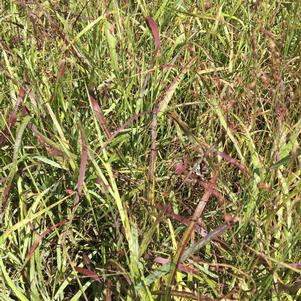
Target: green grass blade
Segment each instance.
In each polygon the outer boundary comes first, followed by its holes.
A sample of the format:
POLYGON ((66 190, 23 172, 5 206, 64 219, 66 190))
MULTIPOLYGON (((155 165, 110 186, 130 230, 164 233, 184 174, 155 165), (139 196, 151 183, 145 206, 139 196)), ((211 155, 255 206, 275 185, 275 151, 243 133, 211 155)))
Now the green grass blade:
POLYGON ((0 265, 1 271, 5 280, 8 284, 15 296, 21 301, 29 301, 29 300, 15 284, 14 282, 9 275, 6 270, 2 258, 0 258, 0 265))
POLYGON ((105 21, 104 26, 105 33, 109 50, 109 52, 111 60, 112 67, 116 74, 118 74, 119 70, 118 61, 118 57, 117 53, 116 48, 117 41, 115 36, 113 35, 112 30, 112 24, 107 21, 105 21))

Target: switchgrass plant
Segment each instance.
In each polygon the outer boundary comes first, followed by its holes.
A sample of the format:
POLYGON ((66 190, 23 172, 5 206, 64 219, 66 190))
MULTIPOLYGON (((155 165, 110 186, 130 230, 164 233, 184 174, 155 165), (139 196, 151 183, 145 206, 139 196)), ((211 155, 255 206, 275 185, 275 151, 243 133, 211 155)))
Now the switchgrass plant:
POLYGON ((300 139, 301 126, 300 83, 301 1, 150 1, 102 1, 98 0, 42 1, 5 0, 0 3, 0 84, 0 145, 1 149, 0 164, 0 300, 40 301, 93 300, 299 300, 301 286, 300 207, 301 188, 300 139))

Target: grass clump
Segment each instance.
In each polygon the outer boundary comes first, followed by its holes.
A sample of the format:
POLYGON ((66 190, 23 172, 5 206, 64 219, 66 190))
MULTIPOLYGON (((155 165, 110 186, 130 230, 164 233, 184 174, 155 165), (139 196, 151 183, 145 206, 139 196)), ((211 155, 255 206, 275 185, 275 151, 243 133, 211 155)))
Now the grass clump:
POLYGON ((3 1, 0 5, 0 69, 0 130, 0 196, 0 300, 299 300, 301 284, 300 211, 300 157, 300 72, 301 6, 298 1, 198 1, 155 1, 147 5, 142 1, 3 1))

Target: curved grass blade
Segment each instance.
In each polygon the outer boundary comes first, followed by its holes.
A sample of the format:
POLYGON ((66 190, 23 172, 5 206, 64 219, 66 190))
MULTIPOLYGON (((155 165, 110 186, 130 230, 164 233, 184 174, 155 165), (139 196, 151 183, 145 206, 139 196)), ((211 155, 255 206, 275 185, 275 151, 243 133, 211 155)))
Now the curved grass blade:
POLYGON ((6 186, 1 195, 0 204, 0 215, 2 214, 3 204, 6 202, 10 188, 11 188, 11 184, 15 174, 17 172, 18 152, 20 148, 21 144, 22 137, 25 129, 32 117, 30 116, 26 116, 23 120, 17 132, 14 148, 13 154, 13 158, 12 167, 6 182, 5 186, 6 186))
POLYGON ((21 228, 25 225, 32 221, 41 216, 45 213, 50 211, 52 209, 66 201, 66 200, 72 196, 74 195, 72 194, 61 199, 53 204, 38 212, 34 214, 33 214, 29 217, 24 218, 24 219, 19 222, 15 224, 4 232, 0 237, 0 246, 3 245, 6 240, 12 233, 21 228))
POLYGON ((99 123, 107 138, 110 139, 112 135, 110 130, 106 119, 98 103, 95 98, 91 95, 89 95, 89 98, 91 102, 92 108, 96 116, 99 123))
POLYGON ((85 34, 91 29, 98 23, 103 19, 103 16, 101 16, 99 17, 85 27, 82 31, 77 34, 74 38, 66 47, 63 52, 65 52, 70 49, 73 45, 74 44, 85 34))
POLYGON ((20 290, 15 284, 14 282, 9 275, 5 268, 2 258, 0 256, 0 268, 2 272, 4 278, 11 289, 12 291, 18 299, 18 300, 23 301, 29 301, 29 300, 20 290))
POLYGON ((192 217, 192 220, 189 225, 186 229, 184 233, 175 255, 173 259, 173 261, 169 275, 165 298, 167 301, 167 299, 170 294, 171 285, 174 279, 177 268, 179 264, 182 260, 184 260, 183 256, 184 250, 188 242, 195 227, 195 224, 202 214, 205 207, 211 196, 213 192, 214 187, 217 180, 217 173, 215 173, 212 177, 210 183, 197 207, 192 217))
POLYGON ((35 156, 31 158, 39 161, 40 161, 49 165, 53 167, 65 170, 67 170, 67 169, 58 163, 43 156, 35 156))
POLYGON ((234 145, 237 152, 242 163, 245 164, 245 159, 240 148, 239 144, 237 140, 234 136, 231 130, 228 126, 226 119, 222 110, 220 106, 215 98, 212 98, 210 102, 210 103, 212 106, 214 111, 218 117, 220 122, 222 126, 225 130, 228 136, 234 145))
POLYGON ((73 159, 74 156, 75 155, 68 152, 68 153, 62 149, 54 142, 50 139, 41 134, 34 124, 30 123, 29 122, 27 127, 32 130, 33 133, 41 144, 45 146, 48 153, 54 156, 59 156, 64 157, 64 156, 68 158, 71 155, 73 159))
POLYGON ((77 187, 78 195, 81 196, 82 192, 83 185, 85 176, 86 168, 88 159, 87 144, 86 138, 82 127, 80 127, 81 140, 82 148, 81 159, 80 166, 79 175, 77 183, 77 187))
POLYGON ((118 60, 117 52, 116 50, 116 46, 117 42, 115 37, 112 33, 112 24, 107 21, 105 21, 104 28, 109 50, 110 57, 111 59, 111 63, 113 68, 117 75, 119 73, 118 60))
POLYGON ((286 156, 275 163, 270 167, 273 169, 275 169, 290 162, 291 161, 295 158, 300 156, 301 154, 301 149, 297 150, 296 154, 291 154, 287 156, 286 156))
POLYGON ((155 182, 155 175, 157 155, 156 145, 157 143, 157 120, 165 111, 171 99, 183 77, 195 60, 195 58, 193 58, 184 66, 179 75, 177 75, 171 83, 159 96, 158 101, 158 105, 154 108, 152 113, 151 130, 151 139, 152 137, 151 147, 150 162, 149 167, 150 165, 148 176, 148 185, 146 195, 149 202, 151 203, 154 198, 155 182))
POLYGON ((87 143, 83 128, 80 125, 81 146, 82 144, 81 156, 81 160, 80 164, 79 173, 77 184, 77 193, 75 196, 74 203, 72 211, 72 214, 70 218, 70 222, 71 222, 74 216, 76 210, 79 204, 81 195, 82 195, 82 191, 84 183, 86 168, 88 160, 88 154, 87 143))
POLYGON ((13 110, 9 115, 7 126, 2 130, 2 133, 0 133, 0 146, 3 145, 7 138, 9 131, 10 133, 11 128, 15 126, 17 119, 17 113, 21 104, 23 101, 25 97, 26 93, 25 89, 21 86, 19 90, 18 96, 13 110))
POLYGON ((194 62, 195 62, 196 58, 192 58, 182 69, 181 71, 168 86, 160 95, 159 97, 158 112, 157 114, 159 118, 165 111, 170 101, 178 86, 182 80, 185 74, 189 69, 194 62))
POLYGON ((156 23, 151 16, 147 16, 146 19, 147 24, 149 28, 150 29, 154 39, 155 47, 155 55, 157 54, 160 47, 160 37, 158 27, 156 23))
POLYGON ((39 245, 42 240, 49 234, 55 230, 57 228, 65 224, 68 221, 62 221, 52 226, 47 229, 41 234, 40 234, 31 246, 25 259, 25 265, 32 256, 34 252, 39 245))
POLYGON ((96 272, 95 272, 91 270, 86 268, 76 267, 75 266, 75 270, 79 273, 97 282, 101 283, 101 281, 99 277, 96 272))
POLYGON ((86 301, 87 299, 87 297, 85 295, 85 291, 90 287, 91 283, 89 280, 88 282, 83 285, 79 291, 78 289, 78 292, 69 300, 72 301, 82 300, 82 296, 83 294, 86 301))
MULTIPOLYGON (((196 252, 205 246, 210 242, 215 239, 219 236, 228 228, 228 224, 223 224, 207 234, 204 238, 187 249, 185 251, 182 256, 180 261, 183 262, 186 260, 196 252)), ((150 285, 165 275, 171 270, 172 266, 177 266, 172 262, 168 262, 160 267, 145 278, 144 284, 148 286, 150 285)), ((142 286, 141 282, 134 288, 138 289, 142 287, 142 286)))

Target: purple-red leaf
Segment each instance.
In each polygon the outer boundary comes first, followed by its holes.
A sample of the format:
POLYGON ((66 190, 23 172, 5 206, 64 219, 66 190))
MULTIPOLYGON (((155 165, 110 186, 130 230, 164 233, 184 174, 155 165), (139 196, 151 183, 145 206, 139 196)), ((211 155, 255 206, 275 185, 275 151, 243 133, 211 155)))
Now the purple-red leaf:
POLYGON ((64 157, 65 156, 63 152, 57 148, 53 147, 50 147, 47 143, 45 138, 32 123, 29 122, 27 126, 28 128, 32 130, 33 133, 41 144, 44 145, 45 145, 47 152, 51 155, 56 156, 60 156, 64 157))
POLYGON ((77 187, 78 195, 81 196, 83 184, 84 182, 86 167, 88 158, 87 145, 87 144, 84 132, 82 128, 80 128, 81 137, 82 149, 80 166, 79 175, 77 183, 77 187))
POLYGON ((26 257, 25 262, 27 262, 31 257, 38 246, 44 237, 46 236, 50 233, 54 231, 54 229, 55 229, 61 226, 67 222, 68 221, 62 221, 58 223, 45 230, 42 234, 40 234, 36 240, 34 242, 30 248, 26 257))
POLYGON ((66 64, 65 60, 62 60, 60 64, 58 74, 58 78, 62 78, 64 76, 66 67, 66 64))
POLYGON ((219 151, 217 151, 217 155, 221 157, 225 160, 230 164, 237 166, 244 174, 249 175, 249 173, 248 168, 244 165, 238 160, 233 158, 227 154, 223 152, 219 151))
MULTIPOLYGON (((73 216, 79 204, 85 177, 86 168, 88 159, 87 143, 83 128, 81 126, 80 128, 81 140, 82 148, 81 155, 81 159, 79 173, 77 184, 77 193, 75 196, 74 204, 72 210, 72 216, 73 216)), ((73 218, 74 217, 70 218, 73 219, 73 218)))
POLYGON ((75 270, 79 273, 92 279, 93 280, 98 282, 101 283, 101 281, 98 275, 93 271, 89 269, 85 268, 75 267, 75 270))
MULTIPOLYGON (((164 212, 169 216, 179 222, 187 226, 191 223, 190 220, 182 216, 175 213, 174 212, 170 204, 165 206, 163 206, 160 204, 157 205, 159 210, 164 212)), ((194 226, 195 231, 199 233, 202 237, 204 237, 208 234, 207 230, 203 228, 198 224, 196 223, 194 226)))
POLYGON ((98 103, 95 98, 91 95, 89 95, 90 100, 92 105, 92 107, 94 111, 100 125, 105 134, 108 139, 111 138, 111 133, 108 124, 104 115, 98 103))
POLYGON ((5 127, 0 134, 0 146, 4 144, 7 139, 8 134, 9 136, 9 131, 15 126, 17 119, 17 113, 19 109, 19 108, 23 101, 25 97, 26 93, 25 89, 21 86, 19 90, 18 96, 13 110, 9 115, 8 120, 8 127, 5 127))
POLYGON ((157 53, 160 46, 160 39, 158 27, 156 23, 155 22, 152 17, 148 16, 147 18, 146 16, 146 21, 148 26, 152 33, 154 39, 155 47, 155 53, 157 53))
MULTIPOLYGON (((185 265, 181 263, 180 262, 177 268, 180 271, 187 273, 196 273, 197 271, 194 267, 187 265, 185 265)), ((159 264, 164 265, 170 262, 168 259, 160 257, 156 257, 154 261, 159 264)))

